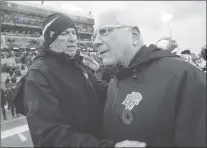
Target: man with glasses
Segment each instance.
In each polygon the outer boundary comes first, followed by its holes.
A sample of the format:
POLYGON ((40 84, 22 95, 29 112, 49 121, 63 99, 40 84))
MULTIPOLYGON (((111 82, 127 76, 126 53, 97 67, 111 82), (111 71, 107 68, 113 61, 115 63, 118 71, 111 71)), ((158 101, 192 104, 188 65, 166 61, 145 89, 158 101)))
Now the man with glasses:
POLYGON ((114 65, 113 73, 110 81, 108 85, 107 98, 104 113, 104 135, 116 143, 116 147, 165 147, 191 147, 195 146, 202 147, 206 146, 206 83, 205 74, 197 68, 186 62, 181 60, 176 56, 167 51, 161 50, 155 45, 146 46, 141 36, 141 32, 139 28, 128 20, 127 12, 113 11, 108 11, 100 15, 95 21, 95 31, 93 37, 93 43, 103 61, 104 66, 114 65))

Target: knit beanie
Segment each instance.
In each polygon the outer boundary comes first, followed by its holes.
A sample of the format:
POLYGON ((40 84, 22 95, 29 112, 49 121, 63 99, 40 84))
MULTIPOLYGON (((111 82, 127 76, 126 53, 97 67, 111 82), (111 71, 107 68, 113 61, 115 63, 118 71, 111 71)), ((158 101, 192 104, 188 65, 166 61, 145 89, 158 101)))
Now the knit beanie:
POLYGON ((70 17, 65 15, 61 13, 54 13, 48 16, 43 20, 42 33, 42 34, 44 38, 44 46, 48 48, 53 41, 55 41, 55 40, 58 36, 59 35, 65 30, 69 28, 74 28, 76 30, 76 34, 77 34, 77 30, 76 26, 74 22, 70 17))

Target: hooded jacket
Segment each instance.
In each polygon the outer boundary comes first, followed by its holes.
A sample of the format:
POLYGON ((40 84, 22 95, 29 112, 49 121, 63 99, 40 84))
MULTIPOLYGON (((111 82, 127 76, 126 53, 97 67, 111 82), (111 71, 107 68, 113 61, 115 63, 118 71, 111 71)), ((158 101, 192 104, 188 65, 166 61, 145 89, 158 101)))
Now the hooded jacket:
MULTIPOLYGON (((24 99, 27 116, 27 120, 34 146, 37 147, 89 147, 100 146, 102 138, 101 131, 102 127, 103 109, 105 101, 106 87, 99 82, 82 63, 82 57, 78 54, 71 60, 64 54, 58 54, 46 49, 38 56, 37 56, 34 62, 31 66, 29 70, 26 78, 24 99)), ((109 144, 106 141, 105 144, 109 144)))
POLYGON ((192 65, 180 59, 166 51, 162 51, 152 44, 149 47, 143 46, 137 53, 130 63, 129 68, 124 68, 120 66, 114 71, 114 75, 109 83, 107 94, 107 99, 104 112, 104 130, 105 136, 112 140, 116 143, 125 140, 133 140, 147 143, 147 147, 189 147, 193 146, 202 147, 206 147, 206 80, 204 72, 192 65))

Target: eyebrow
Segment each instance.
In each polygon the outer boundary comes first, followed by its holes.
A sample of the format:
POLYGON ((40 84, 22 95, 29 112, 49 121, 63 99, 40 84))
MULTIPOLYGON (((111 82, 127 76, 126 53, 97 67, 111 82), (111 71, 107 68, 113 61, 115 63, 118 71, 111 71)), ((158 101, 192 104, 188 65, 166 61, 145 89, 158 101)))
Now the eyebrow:
POLYGON ((64 31, 60 34, 64 34, 69 32, 68 31, 64 31))
POLYGON ((66 31, 75 31, 75 29, 73 28, 72 28, 69 30, 66 31))

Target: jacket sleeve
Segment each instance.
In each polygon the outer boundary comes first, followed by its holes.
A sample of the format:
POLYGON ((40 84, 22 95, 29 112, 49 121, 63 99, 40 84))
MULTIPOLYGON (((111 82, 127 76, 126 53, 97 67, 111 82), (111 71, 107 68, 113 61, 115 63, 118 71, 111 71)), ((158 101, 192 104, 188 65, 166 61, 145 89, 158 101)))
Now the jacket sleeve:
POLYGON ((27 110, 27 119, 34 146, 37 147, 41 146, 42 147, 64 147, 62 146, 71 147, 90 147, 99 146, 100 141, 99 141, 93 136, 86 133, 80 133, 76 132, 64 118, 61 112, 59 100, 53 88, 52 88, 47 80, 41 72, 37 70, 30 70, 26 82, 25 102, 25 106, 27 110))
POLYGON ((176 145, 179 147, 206 147, 206 78, 205 73, 201 71, 195 67, 192 66, 192 67, 188 69, 183 72, 181 72, 177 75, 175 80, 174 83, 177 83, 178 88, 177 93, 178 91, 176 106, 176 110, 175 131, 175 137, 176 145))

